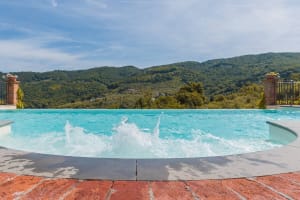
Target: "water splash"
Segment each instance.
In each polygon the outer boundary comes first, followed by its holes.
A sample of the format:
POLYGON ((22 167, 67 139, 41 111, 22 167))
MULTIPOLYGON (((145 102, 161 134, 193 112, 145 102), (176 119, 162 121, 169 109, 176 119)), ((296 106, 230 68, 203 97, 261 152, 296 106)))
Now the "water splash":
POLYGON ((153 131, 153 135, 157 138, 159 138, 160 129, 159 129, 161 118, 161 117, 163 113, 161 113, 158 118, 156 125, 153 131))
POLYGON ((72 126, 69 121, 66 121, 65 128, 64 126, 65 134, 65 146, 61 149, 64 149, 62 150, 68 154, 66 155, 71 155, 88 156, 93 156, 102 155, 100 154, 110 148, 107 145, 107 138, 103 137, 100 137, 94 134, 86 133, 86 131, 81 127, 72 126))
POLYGON ((94 145, 88 144, 94 147, 97 155, 101 157, 143 158, 166 157, 186 157, 209 156, 222 155, 231 154, 233 150, 236 153, 253 151, 258 150, 257 143, 261 143, 258 146, 265 145, 272 147, 273 144, 266 141, 251 139, 247 140, 240 139, 238 140, 233 140, 227 139, 199 130, 191 130, 191 138, 187 139, 177 138, 178 139, 163 138, 159 138, 160 130, 161 115, 158 118, 152 133, 149 130, 141 129, 134 123, 130 123, 127 117, 123 117, 118 125, 113 128, 113 132, 111 136, 88 134, 83 132, 85 130, 79 127, 74 127, 68 122, 66 122, 65 129, 66 139, 70 138, 69 140, 68 147, 74 149, 70 151, 75 153, 74 148, 79 149, 86 155, 87 151, 83 141, 88 141, 90 140, 97 141, 94 145), (79 138, 74 140, 73 137, 79 138), (104 147, 99 149, 100 146, 104 147))
POLYGON ((64 127, 66 138, 66 142, 69 143, 70 143, 70 135, 72 128, 73 128, 69 122, 70 121, 66 121, 65 127, 64 127))
POLYGON ((31 146, 31 150, 36 152, 75 156, 96 157, 119 158, 165 158, 188 157, 196 157, 222 155, 255 151, 261 150, 261 147, 268 148, 280 146, 258 138, 232 139, 227 139, 199 129, 193 130, 185 130, 185 134, 189 134, 189 138, 163 137, 159 137, 165 129, 160 130, 161 120, 163 113, 158 116, 155 127, 152 130, 138 127, 135 123, 131 122, 127 117, 122 117, 118 125, 112 128, 110 133, 102 134, 89 132, 81 127, 72 125, 68 120, 64 126, 64 131, 60 132, 55 132, 45 133, 33 138, 28 138, 24 137, 6 143, 14 144, 14 148, 26 150, 31 146))

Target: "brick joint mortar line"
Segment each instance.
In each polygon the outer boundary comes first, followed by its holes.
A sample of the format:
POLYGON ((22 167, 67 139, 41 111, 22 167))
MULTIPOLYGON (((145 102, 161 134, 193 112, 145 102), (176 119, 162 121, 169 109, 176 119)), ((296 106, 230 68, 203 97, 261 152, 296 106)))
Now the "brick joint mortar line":
POLYGON ((199 196, 198 198, 198 196, 192 189, 189 185, 187 181, 182 181, 185 185, 185 189, 189 192, 190 192, 193 197, 194 200, 201 200, 199 196))
POLYGON ((105 198, 105 200, 110 200, 111 196, 115 191, 113 188, 114 184, 114 182, 113 180, 109 190, 107 192, 105 198))
POLYGON ((49 179, 43 179, 41 180, 36 184, 32 186, 32 187, 25 191, 16 193, 14 194, 15 196, 15 198, 13 199, 18 200, 20 199, 32 191, 40 185, 47 180, 51 180, 49 179))
POLYGON ((293 200, 294 199, 289 196, 281 192, 266 184, 257 180, 254 178, 248 178, 246 179, 254 182, 255 182, 268 189, 269 190, 270 190, 275 193, 289 200, 293 200))
POLYGON ((149 199, 151 200, 155 200, 154 194, 152 188, 152 182, 149 181, 148 183, 148 187, 149 199))
POLYGON ((233 193, 241 200, 247 200, 247 198, 242 195, 230 187, 226 186, 227 189, 233 193))
POLYGON ((64 200, 77 186, 80 182, 81 181, 77 181, 71 185, 66 191, 59 199, 60 200, 64 200))

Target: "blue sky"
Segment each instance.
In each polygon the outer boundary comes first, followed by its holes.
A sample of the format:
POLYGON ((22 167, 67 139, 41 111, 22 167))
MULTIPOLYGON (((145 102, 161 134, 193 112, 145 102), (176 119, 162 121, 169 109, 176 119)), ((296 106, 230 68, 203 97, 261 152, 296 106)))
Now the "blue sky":
POLYGON ((21 0, 0 0, 0 71, 8 72, 23 71, 47 71, 57 69, 63 69, 68 70, 89 68, 99 66, 117 66, 134 65, 141 68, 187 60, 200 61, 217 58, 268 52, 300 52, 300 0, 272 0, 268 1, 254 0, 249 1, 243 0, 21 0))

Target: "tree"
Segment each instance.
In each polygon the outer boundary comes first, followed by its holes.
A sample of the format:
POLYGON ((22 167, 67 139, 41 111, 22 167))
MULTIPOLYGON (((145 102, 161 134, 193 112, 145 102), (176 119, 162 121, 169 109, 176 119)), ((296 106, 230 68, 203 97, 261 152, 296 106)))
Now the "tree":
POLYGON ((266 99, 264 91, 261 96, 262 96, 260 101, 259 102, 259 108, 262 109, 266 109, 266 99))
POLYGON ((17 91, 17 103, 16 107, 19 109, 23 109, 24 107, 23 98, 24 100, 24 93, 20 87, 19 87, 17 91))
POLYGON ((156 108, 163 109, 171 109, 169 108, 175 109, 182 108, 182 105, 179 104, 177 100, 174 96, 161 96, 159 97, 155 100, 156 108))
POLYGON ((180 104, 185 105, 185 107, 190 108, 195 108, 199 107, 204 104, 205 100, 204 91, 202 83, 198 83, 192 82, 193 83, 189 83, 179 89, 178 93, 176 94, 176 98, 180 104))
POLYGON ((152 108, 153 106, 153 102, 154 104, 152 96, 152 91, 145 91, 142 97, 141 97, 137 100, 135 104, 135 108, 142 108, 140 109, 147 108, 152 108))

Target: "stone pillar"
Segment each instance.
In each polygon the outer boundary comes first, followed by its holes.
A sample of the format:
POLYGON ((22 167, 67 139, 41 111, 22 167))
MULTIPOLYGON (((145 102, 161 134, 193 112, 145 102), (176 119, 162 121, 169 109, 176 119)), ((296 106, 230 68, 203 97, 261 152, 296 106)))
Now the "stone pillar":
POLYGON ((9 105, 16 105, 17 103, 17 93, 19 86, 19 81, 17 81, 17 76, 11 75, 12 74, 7 74, 6 77, 6 98, 7 102, 5 102, 9 105))
POLYGON ((266 103, 267 107, 269 105, 276 105, 277 95, 277 85, 279 78, 279 74, 277 73, 272 72, 267 74, 266 75, 264 81, 264 90, 266 103))

